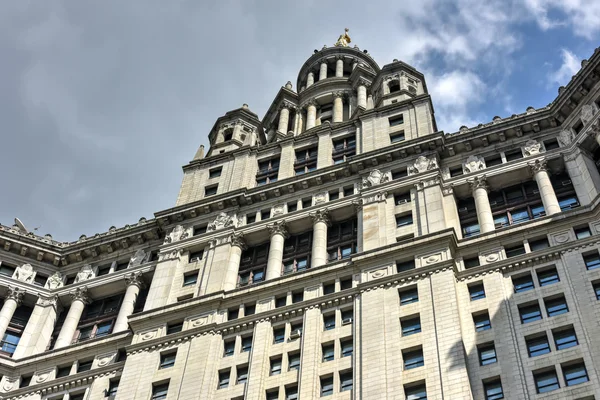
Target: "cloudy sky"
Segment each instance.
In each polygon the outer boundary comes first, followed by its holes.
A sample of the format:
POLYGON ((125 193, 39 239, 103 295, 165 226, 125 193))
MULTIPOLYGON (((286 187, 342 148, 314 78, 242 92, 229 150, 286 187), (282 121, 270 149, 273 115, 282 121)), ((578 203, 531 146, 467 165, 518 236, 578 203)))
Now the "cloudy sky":
POLYGON ((398 58, 424 71, 433 99, 439 128, 447 132, 525 110, 527 106, 544 107, 556 97, 558 85, 564 85, 600 43, 600 0, 498 0, 340 1, 228 0, 208 1, 186 0, 58 0, 54 1, 0 0, 0 106, 2 175, 4 179, 0 199, 0 222, 9 226, 17 215, 29 229, 38 228, 40 234, 51 233, 57 240, 68 241, 133 222, 174 205, 182 175, 181 167, 191 159, 218 116, 245 103, 262 118, 278 89, 289 80, 295 83, 297 71, 315 48, 333 44, 347 26, 354 44, 368 51, 381 66, 398 58))

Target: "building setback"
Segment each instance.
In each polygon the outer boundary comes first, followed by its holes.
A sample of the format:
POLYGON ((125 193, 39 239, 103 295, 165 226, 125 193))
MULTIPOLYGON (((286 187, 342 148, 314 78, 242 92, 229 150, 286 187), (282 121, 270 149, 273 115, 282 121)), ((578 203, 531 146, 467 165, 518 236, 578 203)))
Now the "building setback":
POLYGON ((210 148, 200 147, 193 160, 183 167, 183 180, 175 206, 147 219, 73 242, 61 242, 26 231, 22 225, 0 226, 0 294, 4 299, 0 312, 0 396, 4 399, 50 400, 153 399, 275 400, 310 399, 539 399, 600 399, 600 149, 600 52, 599 48, 549 105, 448 134, 438 130, 424 75, 397 59, 381 68, 365 50, 349 46, 347 33, 335 45, 317 50, 301 67, 296 84, 282 86, 262 121, 245 105, 218 118, 209 134, 210 148))

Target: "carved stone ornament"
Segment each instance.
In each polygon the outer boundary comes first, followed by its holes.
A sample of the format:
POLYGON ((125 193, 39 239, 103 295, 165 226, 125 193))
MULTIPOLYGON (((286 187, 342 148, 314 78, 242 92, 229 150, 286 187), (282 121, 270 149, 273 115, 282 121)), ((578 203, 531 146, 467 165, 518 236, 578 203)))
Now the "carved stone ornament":
POLYGON ((136 251, 136 252, 130 259, 128 266, 128 268, 133 268, 138 266, 146 262, 148 258, 149 254, 145 250, 141 249, 140 249, 136 251))
POLYGON ((16 388, 19 381, 19 377, 10 377, 6 376, 2 379, 4 379, 4 381, 2 385, 2 388, 4 392, 8 392, 16 388))
POLYGON ((70 292, 69 294, 73 300, 74 301, 80 301, 84 303, 84 304, 88 304, 92 301, 91 300, 88 295, 88 292, 87 287, 79 287, 70 292))
POLYGON ((147 331, 143 333, 141 333, 140 337, 142 341, 150 340, 150 339, 154 338, 157 334, 158 333, 156 329, 152 329, 154 330, 147 331))
POLYGON ((58 297, 57 295, 45 296, 41 294, 38 294, 38 300, 36 304, 44 307, 57 305, 58 297))
POLYGON ((94 278, 95 276, 92 266, 88 264, 85 264, 77 274, 75 279, 75 283, 77 283, 94 278))
POLYGON ((13 278, 27 283, 33 283, 35 273, 31 264, 26 263, 28 264, 24 264, 21 266, 16 268, 15 272, 13 274, 13 278))
POLYGON ((538 159, 533 162, 527 164, 534 175, 539 172, 542 171, 547 171, 547 164, 546 160, 542 159, 538 159))
POLYGON ((419 156, 415 161, 411 168, 413 173, 420 173, 437 168, 438 167, 436 158, 428 158, 424 156, 419 156))
POLYGON ((49 277, 45 285, 45 288, 50 289, 57 289, 63 286, 64 286, 63 277, 61 273, 59 272, 55 272, 54 274, 49 277))
POLYGON ((209 319, 209 316, 207 315, 203 315, 205 316, 196 317, 189 320, 189 325, 193 328, 199 327, 204 325, 208 323, 209 319))
POLYGON ((55 368, 51 368, 43 371, 38 371, 36 372, 35 383, 42 383, 46 381, 55 370, 55 368))
POLYGON ((145 283, 142 276, 142 273, 138 271, 139 272, 135 272, 128 274, 125 276, 126 286, 130 286, 133 285, 138 286, 141 290, 145 285, 145 283))
POLYGON ((159 261, 173 260, 178 258, 180 256, 181 250, 173 250, 163 253, 159 254, 159 261))
POLYGON ((371 171, 368 177, 363 177, 362 182, 362 188, 366 188, 381 184, 386 182, 390 179, 389 178, 387 174, 384 174, 380 171, 376 169, 372 171, 371 171))
POLYGON ((384 201, 387 199, 387 192, 381 192, 368 196, 364 197, 361 199, 361 205, 364 206, 373 203, 384 201))
POLYGON ((487 180, 485 175, 481 176, 478 176, 468 180, 466 181, 469 183, 470 187, 473 192, 477 189, 483 189, 488 190, 487 180))
POLYGON ((177 225, 165 238, 164 244, 176 242, 180 240, 182 240, 188 237, 188 234, 186 230, 181 225, 177 225))
POLYGON ((288 233, 285 220, 281 220, 267 226, 270 232, 271 237, 277 234, 281 235, 286 238, 290 237, 288 233))
POLYGON ((230 240, 232 246, 236 246, 241 248, 242 250, 246 250, 247 246, 243 233, 238 232, 234 232, 229 236, 229 240, 230 240))
POLYGON ((284 213, 284 205, 277 205, 272 208, 271 216, 274 217, 285 214, 284 213))
POLYGON ((564 146, 569 146, 573 138, 573 136, 570 130, 562 130, 559 134, 557 138, 560 144, 564 146))
POLYGON ((321 204, 327 202, 327 195, 324 191, 323 193, 318 193, 314 195, 313 200, 313 204, 316 205, 321 204))
POLYGON ((212 222, 207 225, 207 231, 213 231, 230 227, 236 227, 238 220, 235 214, 228 214, 222 211, 212 222))
POLYGON ((116 357, 117 353, 112 352, 114 353, 109 353, 97 356, 97 365, 100 367, 107 365, 113 361, 116 357))
POLYGON ((582 106, 581 111, 580 118, 583 124, 584 125, 585 125, 593 119, 594 113, 594 109, 592 105, 586 105, 582 106))
POLYGON ((486 168, 485 161, 483 157, 474 155, 472 155, 467 158, 463 165, 463 169, 464 173, 470 173, 482 170, 486 168))
POLYGON ((526 142, 524 147, 523 148, 525 155, 526 156, 530 156, 538 154, 542 152, 543 151, 541 143, 540 143, 535 140, 531 139, 526 142))
POLYGON ((308 214, 313 219, 313 223, 323 222, 327 224, 327 226, 330 226, 331 224, 329 213, 329 210, 326 208, 319 210, 308 214))
POLYGON ((14 300, 18 305, 21 304, 23 296, 25 292, 21 289, 17 287, 9 286, 7 288, 7 293, 5 297, 5 301, 8 300, 14 300))

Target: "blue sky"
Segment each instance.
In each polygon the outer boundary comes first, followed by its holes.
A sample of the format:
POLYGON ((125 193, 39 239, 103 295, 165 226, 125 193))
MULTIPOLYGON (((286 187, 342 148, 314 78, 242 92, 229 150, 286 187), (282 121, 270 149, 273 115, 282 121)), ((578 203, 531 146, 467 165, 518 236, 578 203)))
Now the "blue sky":
POLYGON ((423 71, 432 95, 439 129, 452 133, 462 125, 470 126, 524 111, 527 106, 543 107, 554 99, 559 85, 565 85, 600 43, 600 0, 421 0, 417 2, 352 1, 221 0, 213 3, 184 0, 68 1, 0 0, 0 118, 3 130, 0 151, 4 167, 4 182, 0 205, 0 222, 9 226, 16 216, 40 234, 51 233, 56 240, 67 241, 133 222, 174 205, 182 177, 181 166, 190 161, 199 145, 204 143, 216 118, 246 102, 261 118, 281 86, 289 80, 295 83, 298 70, 315 48, 333 44, 347 26, 355 44, 368 51, 381 66, 397 58, 423 71))

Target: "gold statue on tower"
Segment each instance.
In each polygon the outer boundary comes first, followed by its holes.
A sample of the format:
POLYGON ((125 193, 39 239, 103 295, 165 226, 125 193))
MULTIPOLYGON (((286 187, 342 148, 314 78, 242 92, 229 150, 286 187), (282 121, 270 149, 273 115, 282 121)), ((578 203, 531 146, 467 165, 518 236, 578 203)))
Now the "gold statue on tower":
POLYGON ((351 39, 348 33, 349 29, 347 28, 345 28, 345 32, 341 35, 339 37, 336 43, 335 42, 335 46, 342 47, 347 47, 350 42, 351 44, 351 39))

